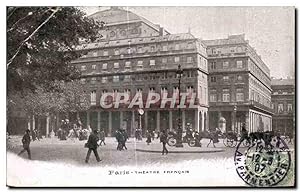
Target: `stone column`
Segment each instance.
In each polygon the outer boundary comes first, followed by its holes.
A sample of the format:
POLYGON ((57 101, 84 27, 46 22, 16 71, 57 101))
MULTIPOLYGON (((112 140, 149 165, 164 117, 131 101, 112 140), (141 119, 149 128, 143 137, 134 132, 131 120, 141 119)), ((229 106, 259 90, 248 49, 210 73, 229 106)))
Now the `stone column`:
POLYGON ((208 111, 204 112, 206 113, 206 118, 205 122, 206 124, 205 131, 209 130, 209 118, 208 111))
POLYGON ((131 128, 131 135, 134 136, 136 127, 135 126, 135 111, 132 111, 132 115, 131 128))
POLYGON ((202 118, 201 125, 202 123, 201 127, 201 131, 204 131, 205 129, 205 125, 204 127, 205 123, 204 113, 202 110, 201 117, 202 118))
POLYGON ((172 130, 173 130, 173 124, 172 126, 173 121, 171 120, 173 120, 172 116, 172 112, 170 109, 169 114, 169 129, 172 130))
POLYGON ((145 133, 147 129, 148 131, 148 113, 149 112, 145 111, 144 115, 144 119, 145 125, 144 127, 145 133))
POLYGON ((234 112, 231 112, 231 129, 234 133, 235 131, 235 125, 234 127, 235 121, 235 116, 234 112))
POLYGON ((97 114, 97 129, 101 129, 101 111, 98 111, 97 114))
POLYGON ((199 110, 197 109, 195 109, 195 131, 199 131, 198 132, 200 131, 199 124, 199 110))
POLYGON ((112 136, 112 113, 113 112, 109 111, 108 124, 108 136, 112 136))
POLYGON ((158 109, 156 116, 156 131, 160 131, 160 112, 158 109))
POLYGON ((36 129, 35 128, 35 116, 33 115, 32 119, 33 117, 32 122, 32 130, 36 129))
POLYGON ((120 111, 120 128, 123 129, 123 111, 120 111))
POLYGON ((31 117, 29 116, 27 124, 27 125, 28 128, 26 129, 31 130, 31 117))
MULTIPOLYGON (((249 124, 250 126, 249 115, 250 112, 246 111, 248 112, 245 112, 245 127, 248 132, 250 132, 250 129, 249 126, 250 128, 249 124)), ((239 132, 240 132, 240 131, 239 130, 239 132)))
POLYGON ((89 111, 85 112, 87 113, 87 127, 90 126, 90 112, 89 111))
POLYGON ((49 113, 46 118, 46 135, 45 136, 46 138, 49 137, 49 130, 50 118, 49 113))
POLYGON ((181 120, 182 118, 182 130, 185 131, 185 127, 186 121, 185 116, 185 112, 183 109, 181 116, 182 114, 181 120))

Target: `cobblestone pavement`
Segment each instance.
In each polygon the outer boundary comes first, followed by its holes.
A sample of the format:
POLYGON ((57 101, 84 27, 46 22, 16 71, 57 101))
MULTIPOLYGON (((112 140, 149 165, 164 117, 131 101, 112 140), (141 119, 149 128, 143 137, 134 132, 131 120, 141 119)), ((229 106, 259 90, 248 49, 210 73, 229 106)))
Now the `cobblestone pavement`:
MULTIPOLYGON (((171 163, 185 160, 208 159, 216 159, 233 158, 235 148, 228 148, 223 145, 222 140, 215 146, 219 149, 224 149, 224 152, 208 153, 170 153, 167 155, 162 155, 159 153, 138 152, 134 150, 137 148, 142 148, 147 147, 145 140, 135 142, 133 138, 130 138, 128 142, 126 143, 128 150, 118 151, 116 149, 117 143, 115 138, 109 137, 105 139, 106 145, 98 147, 99 156, 103 160, 99 163, 96 162, 94 154, 92 153, 89 161, 90 166, 109 165, 120 165, 118 166, 127 165, 138 165, 158 163, 159 164, 166 162, 171 163)), ((31 147, 32 159, 35 160, 57 162, 65 162, 77 164, 84 164, 84 162, 87 150, 84 146, 85 141, 72 140, 60 141, 56 138, 45 138, 39 141, 35 141, 31 143, 31 147)), ((12 136, 7 143, 7 151, 14 153, 18 153, 22 148, 21 141, 21 137, 12 136)), ((155 139, 150 145, 160 145, 159 140, 155 139)), ((206 148, 208 140, 204 139, 202 142, 203 144, 203 148, 206 148)), ((21 156, 26 159, 27 155, 25 151, 21 156)), ((185 145, 183 150, 187 150, 191 147, 185 145)), ((167 146, 168 149, 172 150, 172 147, 167 146)), ((213 149, 213 146, 208 147, 213 149)))

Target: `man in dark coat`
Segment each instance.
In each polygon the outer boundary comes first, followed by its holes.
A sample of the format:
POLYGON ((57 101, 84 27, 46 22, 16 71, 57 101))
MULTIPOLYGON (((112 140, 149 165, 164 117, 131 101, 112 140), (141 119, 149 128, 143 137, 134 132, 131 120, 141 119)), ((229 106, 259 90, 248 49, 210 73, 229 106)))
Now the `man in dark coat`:
POLYGON ((97 135, 97 130, 94 130, 93 133, 91 133, 89 137, 87 142, 87 146, 88 150, 85 162, 88 163, 91 152, 93 151, 97 161, 99 162, 102 160, 99 157, 97 150, 98 145, 97 143, 99 139, 97 135))
POLYGON ((30 131, 31 130, 27 129, 25 134, 22 139, 23 146, 23 150, 17 155, 21 155, 23 152, 27 151, 28 155, 28 158, 31 159, 31 155, 30 148, 29 146, 31 141, 30 136, 30 131))
POLYGON ((168 135, 167 137, 167 134, 165 130, 163 130, 160 136, 160 141, 163 145, 162 155, 164 155, 164 153, 168 154, 168 151, 166 147, 167 139, 168 135))

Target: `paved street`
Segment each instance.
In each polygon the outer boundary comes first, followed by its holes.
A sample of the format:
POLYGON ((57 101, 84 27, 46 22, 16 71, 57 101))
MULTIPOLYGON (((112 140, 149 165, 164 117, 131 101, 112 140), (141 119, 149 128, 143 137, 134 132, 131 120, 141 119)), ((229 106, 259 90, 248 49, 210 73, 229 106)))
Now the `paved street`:
MULTIPOLYGON (((106 139, 106 145, 98 148, 99 153, 102 160, 100 164, 103 165, 137 165, 153 163, 174 162, 184 160, 207 159, 211 159, 228 157, 229 158, 233 157, 234 152, 234 148, 225 148, 222 143, 216 144, 218 150, 223 148, 224 152, 208 153, 170 153, 164 156, 159 153, 138 152, 134 150, 137 148, 144 148, 151 147, 158 148, 162 146, 156 138, 148 147, 144 139, 135 143, 132 137, 127 143, 128 150, 120 151, 116 150, 117 143, 114 138, 111 137, 106 139)), ((48 138, 40 141, 31 142, 32 159, 35 160, 50 161, 69 162, 77 164, 84 164, 84 160, 87 152, 87 149, 83 147, 86 141, 70 140, 64 141, 60 141, 56 138, 52 139, 48 138)), ((18 153, 22 148, 20 137, 12 137, 8 143, 8 150, 14 153, 18 153)), ((90 165, 98 165, 92 152, 90 160, 90 165)), ((208 140, 204 139, 203 141, 204 149, 211 150, 215 150, 211 145, 208 149, 206 147, 208 140)), ((185 144, 183 150, 191 150, 191 147, 185 144)), ((27 154, 23 152, 22 157, 27 159, 27 154)), ((172 147, 166 146, 170 150, 175 149, 172 147)))

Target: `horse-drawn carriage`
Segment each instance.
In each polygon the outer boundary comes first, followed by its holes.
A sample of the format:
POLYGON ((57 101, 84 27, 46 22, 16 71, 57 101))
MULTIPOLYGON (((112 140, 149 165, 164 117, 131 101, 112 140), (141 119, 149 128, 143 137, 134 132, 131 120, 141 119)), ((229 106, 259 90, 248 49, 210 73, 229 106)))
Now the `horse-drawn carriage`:
MULTIPOLYGON (((214 144, 219 142, 219 139, 223 139, 223 142, 224 146, 232 148, 236 146, 239 141, 241 141, 243 146, 246 147, 250 146, 251 142, 251 140, 247 133, 242 133, 240 137, 237 133, 231 131, 224 133, 217 129, 218 130, 211 131, 207 131, 195 132, 192 134, 188 133, 184 136, 182 137, 182 141, 183 143, 187 143, 190 147, 200 147, 202 146, 201 141, 203 138, 209 139, 209 143, 207 146, 212 142, 212 143, 215 148, 214 144)), ((175 146, 177 141, 177 134, 174 132, 169 132, 168 135, 168 142, 167 142, 169 146, 175 146)))

